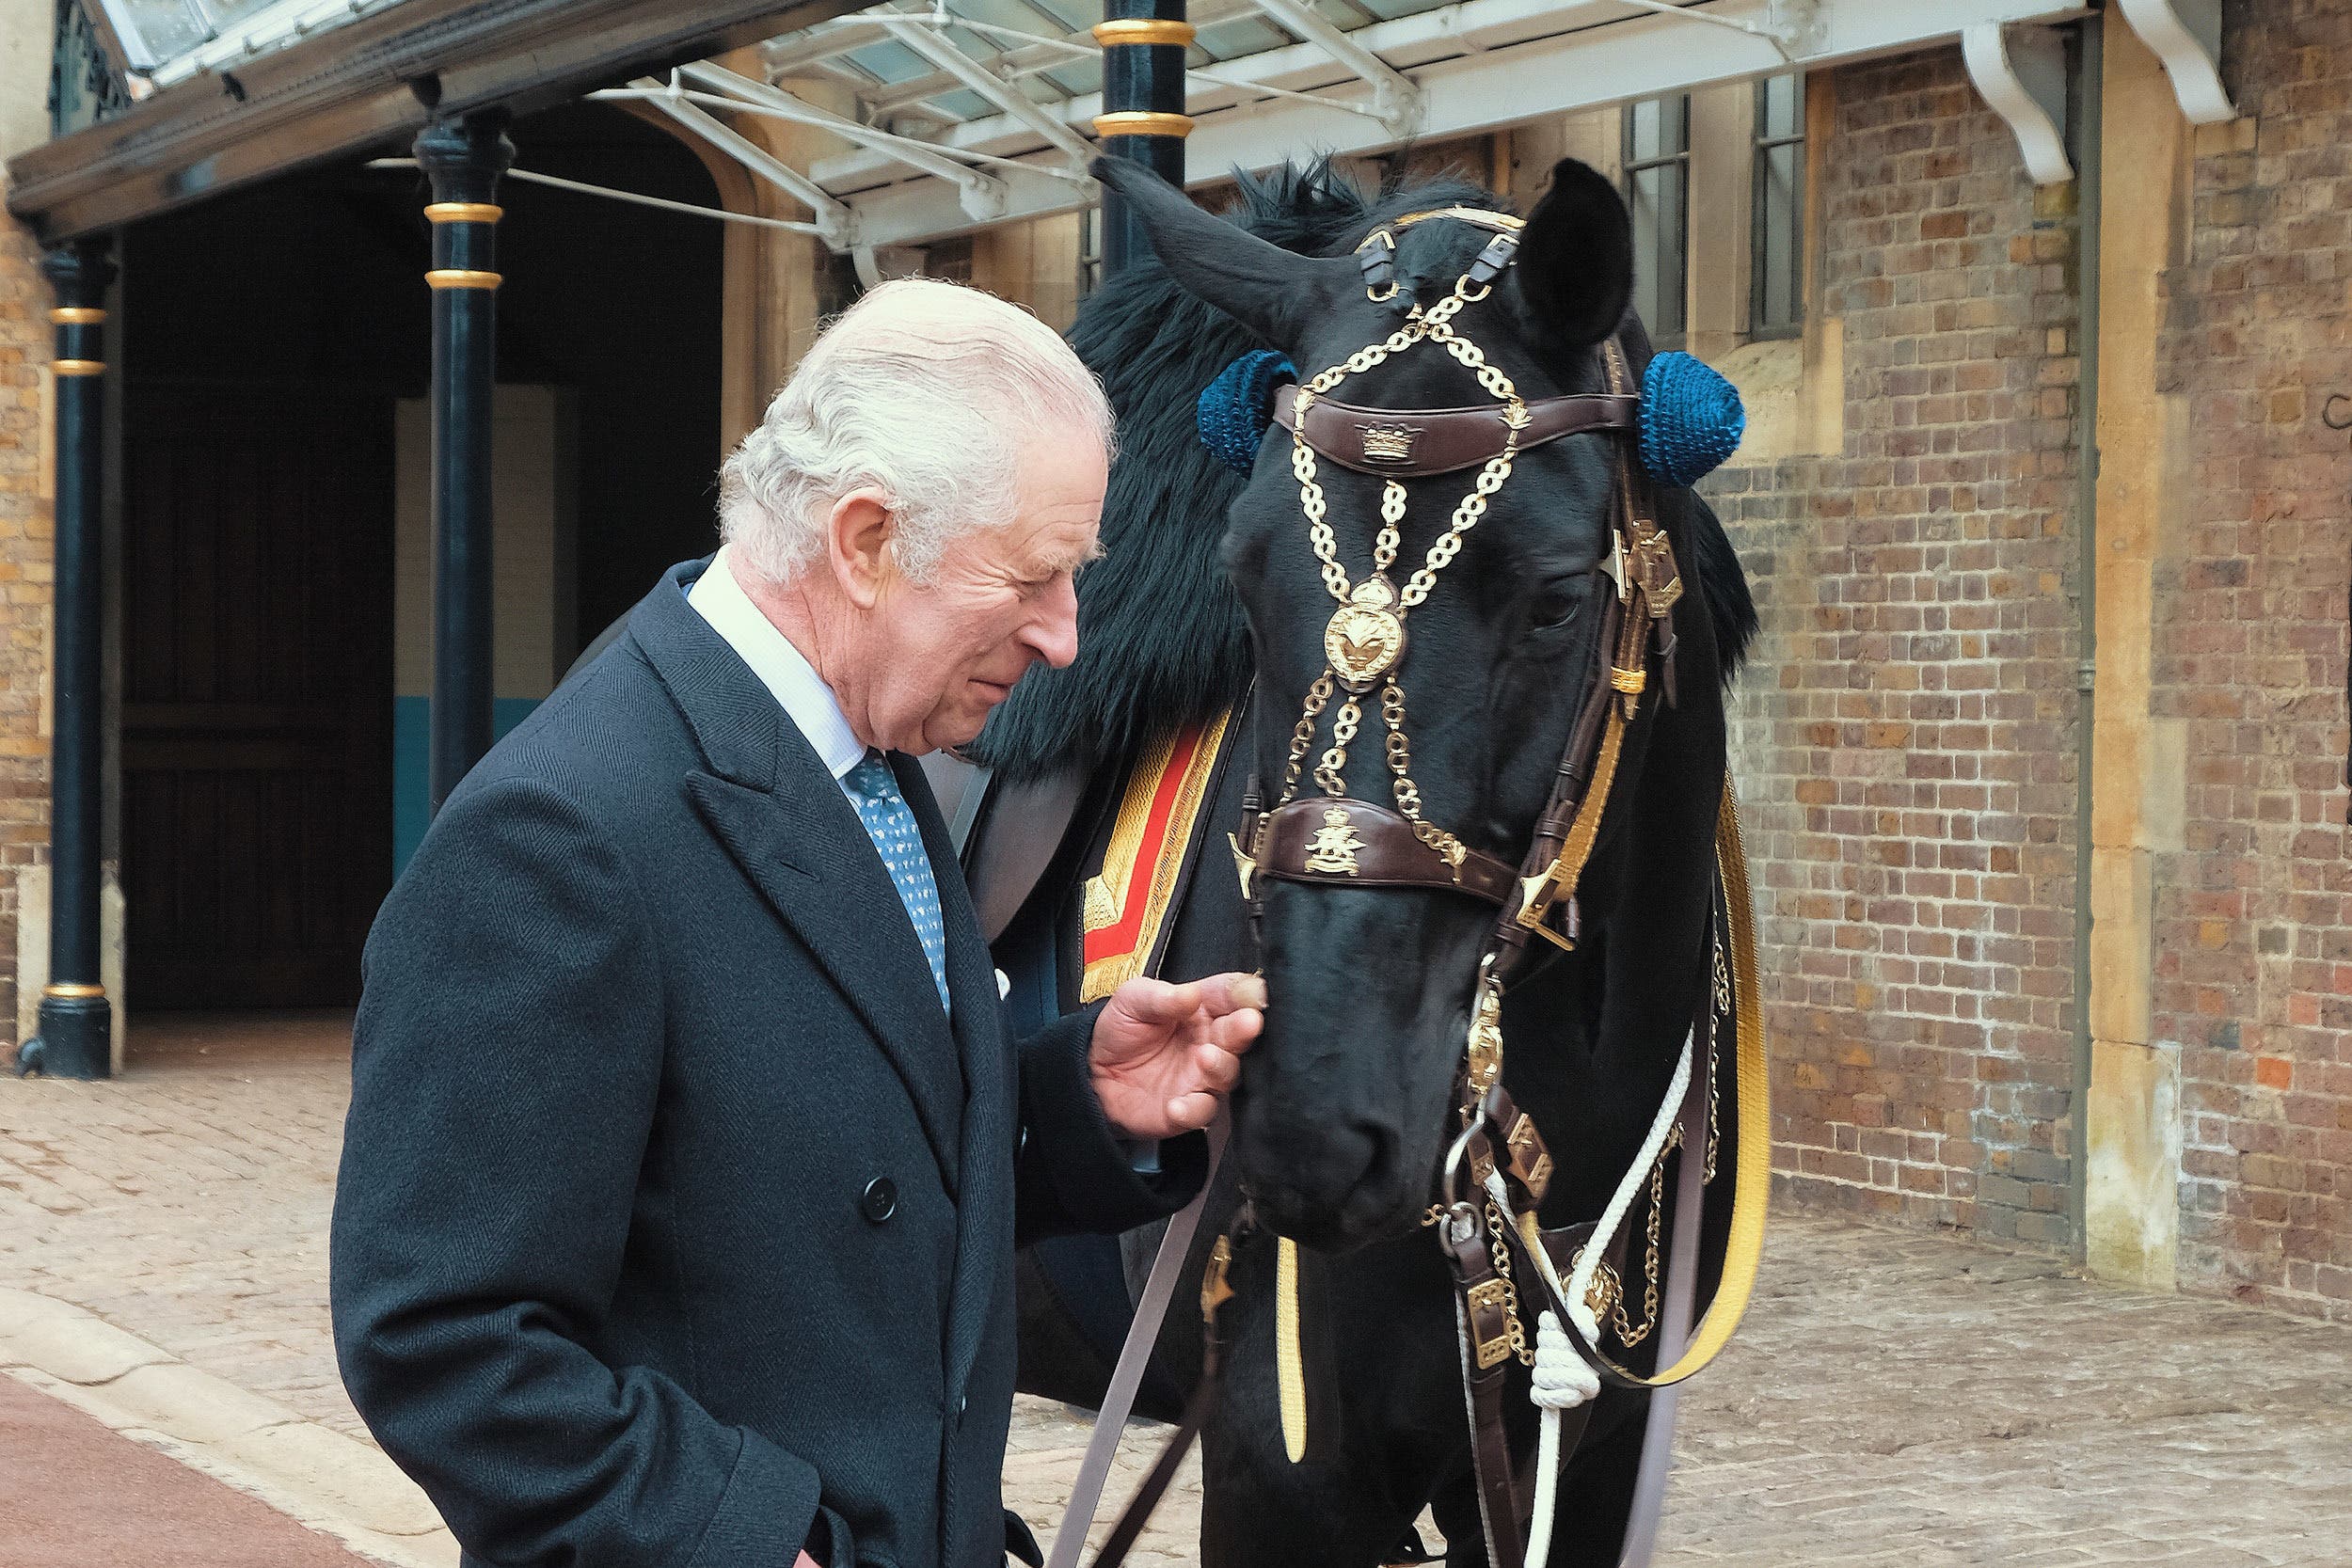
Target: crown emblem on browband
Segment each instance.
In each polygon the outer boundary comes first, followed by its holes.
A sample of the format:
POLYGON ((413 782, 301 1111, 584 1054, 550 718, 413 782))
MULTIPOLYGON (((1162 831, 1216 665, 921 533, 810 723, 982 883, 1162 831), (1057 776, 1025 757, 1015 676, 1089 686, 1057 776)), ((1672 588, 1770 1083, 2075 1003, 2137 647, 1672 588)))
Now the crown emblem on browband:
POLYGON ((1419 431, 1403 425, 1383 426, 1368 425, 1360 427, 1362 455, 1366 462, 1398 463, 1409 462, 1419 431))

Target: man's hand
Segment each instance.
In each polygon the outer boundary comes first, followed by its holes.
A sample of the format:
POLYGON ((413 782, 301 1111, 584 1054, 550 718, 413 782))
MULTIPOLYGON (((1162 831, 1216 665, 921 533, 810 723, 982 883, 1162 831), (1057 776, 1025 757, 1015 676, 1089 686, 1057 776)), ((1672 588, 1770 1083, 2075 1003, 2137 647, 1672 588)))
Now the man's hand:
POLYGON ((1217 1100, 1231 1089, 1239 1073, 1239 1056, 1261 1032, 1267 990, 1259 976, 1230 973, 1182 985, 1137 977, 1118 987, 1098 1018, 1089 1049, 1092 1082, 1108 1120, 1120 1133, 1135 1139, 1156 1140, 1204 1127, 1213 1118, 1217 1100))

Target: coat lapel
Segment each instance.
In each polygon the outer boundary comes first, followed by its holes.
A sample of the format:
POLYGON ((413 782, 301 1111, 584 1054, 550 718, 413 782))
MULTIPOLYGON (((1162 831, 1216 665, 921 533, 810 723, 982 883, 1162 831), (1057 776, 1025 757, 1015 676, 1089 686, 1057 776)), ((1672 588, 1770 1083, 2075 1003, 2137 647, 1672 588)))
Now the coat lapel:
POLYGON ((684 787, 707 827, 859 1016, 906 1086, 951 1195, 956 1192, 966 1134, 959 1051, 939 1007, 929 966, 898 894, 854 809, 765 686, 687 601, 681 589, 698 566, 675 571, 631 615, 629 630, 695 732, 710 769, 688 773, 684 787))
POLYGON ((946 1370, 950 1393, 960 1392, 968 1380, 988 1327, 999 1274, 1012 1257, 1012 1158, 1017 1131, 1017 1070, 1014 1051, 1003 1033, 1001 1008, 992 959, 956 860, 952 838, 918 764, 896 754, 893 761, 902 790, 915 812, 941 896, 954 1026, 965 1086, 957 1262, 949 1314, 946 1370))

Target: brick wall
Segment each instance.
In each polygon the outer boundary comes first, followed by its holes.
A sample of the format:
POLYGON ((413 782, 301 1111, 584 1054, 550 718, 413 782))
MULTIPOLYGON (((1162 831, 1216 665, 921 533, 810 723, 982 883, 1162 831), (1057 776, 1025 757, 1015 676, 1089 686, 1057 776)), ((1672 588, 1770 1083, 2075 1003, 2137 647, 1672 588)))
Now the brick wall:
POLYGON ((2161 388, 2188 400, 2192 474, 2185 515, 2165 545, 2155 581, 2154 720, 2178 724, 2185 763, 2179 847, 2154 857, 2153 1035, 2180 1051, 2185 1140, 2179 1269, 2183 1286, 2352 1320, 2352 894, 2344 831, 2346 594, 2352 554, 2346 437, 2320 422, 2328 397, 2352 387, 2352 7, 2267 0, 2228 7, 2224 56, 2228 84, 2247 122, 2204 130, 2197 143, 2187 262, 2167 278, 2168 326, 2160 344, 2161 388))
MULTIPOLYGON (((0 1015, 12 1034, 16 1016, 17 869, 46 859, 48 827, 47 739, 40 731, 46 672, 45 629, 51 580, 51 518, 44 462, 50 290, 38 269, 39 254, 27 231, 0 215, 0 1015)), ((0 1064, 12 1055, 14 1041, 0 1043, 0 1064)))
POLYGON ((1845 437, 1842 454, 1726 470, 1708 484, 1753 578, 1765 627, 1734 719, 1734 764, 1747 807, 1775 1063, 1776 1159, 1788 1197, 2053 1248, 2067 1244, 2077 711, 2074 232, 2070 193, 2037 197, 2010 135, 1970 89, 1956 49, 1836 71, 1833 137, 1812 161, 1820 183, 1820 309, 1844 322, 1845 437))

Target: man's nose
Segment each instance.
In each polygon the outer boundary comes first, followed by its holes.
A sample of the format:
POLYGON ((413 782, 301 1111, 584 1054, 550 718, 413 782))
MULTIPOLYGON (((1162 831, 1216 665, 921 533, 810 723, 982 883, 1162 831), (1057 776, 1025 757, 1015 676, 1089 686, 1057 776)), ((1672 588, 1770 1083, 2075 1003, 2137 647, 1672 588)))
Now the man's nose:
POLYGON ((1025 640, 1052 668, 1065 668, 1074 660, 1077 652, 1076 602, 1073 581, 1065 578, 1044 600, 1038 616, 1031 623, 1025 640))

